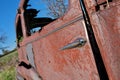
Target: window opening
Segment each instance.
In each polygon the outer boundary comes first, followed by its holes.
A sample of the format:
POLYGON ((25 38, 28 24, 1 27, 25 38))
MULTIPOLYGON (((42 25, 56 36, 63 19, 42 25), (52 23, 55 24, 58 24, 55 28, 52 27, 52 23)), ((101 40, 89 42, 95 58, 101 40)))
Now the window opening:
POLYGON ((27 28, 27 35, 29 36, 34 33, 42 30, 43 27, 48 24, 52 22, 58 18, 62 16, 64 16, 62 15, 66 12, 68 1, 69 0, 38 0, 40 1, 36 0, 30 0, 28 3, 26 8, 25 9, 25 14, 24 12, 26 26, 27 28))

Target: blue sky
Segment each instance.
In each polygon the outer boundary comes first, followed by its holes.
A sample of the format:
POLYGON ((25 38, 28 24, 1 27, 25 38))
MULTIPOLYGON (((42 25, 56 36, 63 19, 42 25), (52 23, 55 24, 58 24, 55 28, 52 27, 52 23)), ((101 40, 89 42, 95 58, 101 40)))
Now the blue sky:
MULTIPOLYGON (((2 47, 7 46, 9 46, 8 50, 9 49, 10 50, 16 47, 15 39, 16 41, 15 35, 16 37, 15 32, 15 18, 18 6, 20 0, 6 0, 8 1, 4 0, 0 0, 0 31, 1 29, 0 34, 3 34, 7 36, 7 40, 5 44, 0 44, 0 46, 4 46, 2 47)), ((1 54, 1 50, 0 52, 1 54)))
MULTIPOLYGON (((7 38, 7 39, 5 44, 0 44, 0 48, 1 46, 3 47, 8 46, 8 48, 6 49, 11 50, 15 48, 16 48, 16 44, 15 40, 16 42, 15 23, 15 19, 16 15, 20 0, 6 0, 8 1, 4 0, 0 0, 0 28, 1 32, 0 30, 0 35, 3 34, 8 37, 7 38)), ((45 4, 45 2, 42 2, 45 0, 30 0, 29 3, 29 4, 33 5, 29 8, 34 8, 41 11, 39 12, 38 16, 41 17, 49 17, 47 16, 51 17, 48 15, 48 11, 47 8, 45 4)), ((0 50, 0 54, 2 53, 0 50)))
MULTIPOLYGON (((0 0, 0 28, 1 32, 0 30, 0 35, 3 34, 7 36, 7 40, 5 44, 0 44, 0 46, 4 47, 5 46, 9 46, 8 50, 11 50, 15 48, 16 46, 16 41, 15 43, 16 39, 15 26, 15 19, 16 15, 20 0, 6 0, 8 1, 4 0, 0 0)), ((42 17, 48 16, 45 14, 45 10, 43 10, 47 7, 44 5, 43 4, 40 0, 30 0, 29 4, 30 3, 32 5, 31 8, 35 8, 39 10, 40 10, 40 14, 38 15, 42 15, 42 17)), ((0 50, 0 55, 2 53, 0 50)))

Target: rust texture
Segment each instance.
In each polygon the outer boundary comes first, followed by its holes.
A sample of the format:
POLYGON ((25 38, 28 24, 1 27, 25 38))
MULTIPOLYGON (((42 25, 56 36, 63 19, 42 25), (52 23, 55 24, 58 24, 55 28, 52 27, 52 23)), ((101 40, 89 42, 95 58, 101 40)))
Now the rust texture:
POLYGON ((120 75, 120 40, 119 42, 120 38, 120 19, 119 21, 120 17, 120 3, 119 5, 120 1, 118 0, 112 0, 114 1, 109 3, 109 7, 103 9, 98 11, 98 12, 92 14, 88 14, 91 16, 91 23, 92 23, 95 35, 97 41, 101 52, 102 57, 104 61, 104 63, 106 67, 107 72, 109 76, 109 79, 112 80, 119 80, 120 78, 119 73, 120 75))
MULTIPOLYGON (((39 33, 39 31, 35 33, 30 36, 28 36, 27 31, 27 26, 25 20, 24 12, 27 5, 28 0, 21 0, 16 18, 16 31, 18 26, 19 20, 21 21, 21 26, 23 35, 23 39, 21 42, 17 41, 18 47, 18 53, 19 63, 17 67, 17 72, 19 75, 17 76, 28 80, 81 80, 100 80, 100 76, 97 68, 96 65, 94 57, 89 38, 88 37, 88 32, 87 32, 85 23, 83 17, 82 11, 80 7, 80 3, 79 0, 69 0, 69 8, 65 15, 45 26, 44 27, 39 33), (77 39, 84 39, 85 41, 84 45, 80 47, 75 46, 69 49, 61 50, 63 47, 74 42, 77 39)), ((108 76, 109 80, 120 80, 120 75, 119 77, 120 71, 120 21, 120 0, 114 0, 110 2, 109 7, 99 8, 96 9, 96 6, 101 7, 101 3, 103 3, 107 1, 105 0, 84 0, 87 11, 90 18, 90 20, 97 43, 100 50, 100 53, 102 57, 108 76)), ((107 3, 104 4, 108 5, 107 3)))

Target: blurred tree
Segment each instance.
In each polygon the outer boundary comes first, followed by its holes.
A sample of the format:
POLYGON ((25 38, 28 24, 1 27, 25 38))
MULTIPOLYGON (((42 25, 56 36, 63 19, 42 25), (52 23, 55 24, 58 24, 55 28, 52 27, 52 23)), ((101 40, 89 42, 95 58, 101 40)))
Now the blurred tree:
POLYGON ((5 42, 7 38, 6 36, 2 34, 1 36, 0 34, 0 43, 5 43, 5 42))
POLYGON ((46 4, 49 11, 49 13, 48 14, 54 18, 58 18, 62 16, 63 16, 67 9, 68 4, 67 6, 68 2, 68 0, 42 0, 45 1, 46 4))
POLYGON ((0 37, 0 50, 4 50, 9 47, 5 46, 3 48, 2 44, 6 44, 5 43, 7 39, 7 35, 6 37, 4 34, 1 34, 0 37))
POLYGON ((2 51, 4 55, 9 53, 10 51, 6 49, 3 48, 2 51))

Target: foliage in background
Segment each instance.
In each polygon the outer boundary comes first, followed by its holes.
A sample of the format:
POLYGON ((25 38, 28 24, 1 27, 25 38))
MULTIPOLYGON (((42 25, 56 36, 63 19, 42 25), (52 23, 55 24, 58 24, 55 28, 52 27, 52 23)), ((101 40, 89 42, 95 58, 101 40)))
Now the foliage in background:
POLYGON ((68 0, 43 0, 46 4, 49 11, 49 13, 48 14, 54 18, 58 18, 62 16, 63 16, 67 9, 68 5, 68 0))
POLYGON ((0 58, 0 80, 17 80, 15 78, 16 70, 15 69, 17 57, 18 55, 17 56, 17 51, 14 51, 0 58))
POLYGON ((9 47, 3 46, 2 45, 3 43, 4 45, 7 39, 7 36, 6 35, 2 33, 2 35, 0 32, 0 50, 2 50, 7 48, 9 47))

